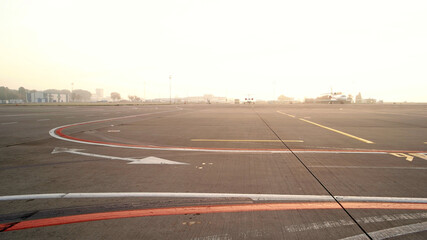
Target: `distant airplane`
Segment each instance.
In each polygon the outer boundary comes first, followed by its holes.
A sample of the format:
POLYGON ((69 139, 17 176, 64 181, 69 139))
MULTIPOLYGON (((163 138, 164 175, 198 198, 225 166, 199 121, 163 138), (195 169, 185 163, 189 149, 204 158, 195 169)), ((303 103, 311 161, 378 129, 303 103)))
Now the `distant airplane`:
POLYGON ((246 104, 255 104, 255 101, 253 97, 249 97, 249 96, 245 98, 243 103, 246 104))
POLYGON ((329 104, 338 103, 342 104, 351 102, 351 99, 348 99, 346 95, 345 95, 341 92, 333 92, 331 88, 331 92, 329 93, 322 94, 321 96, 315 99, 315 102, 318 103, 327 103, 329 104))

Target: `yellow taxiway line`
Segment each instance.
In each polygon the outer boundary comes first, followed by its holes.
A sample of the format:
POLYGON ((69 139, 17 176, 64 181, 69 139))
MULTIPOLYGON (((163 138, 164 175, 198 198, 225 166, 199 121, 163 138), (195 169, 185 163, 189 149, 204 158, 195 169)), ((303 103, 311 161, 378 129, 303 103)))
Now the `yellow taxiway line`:
POLYGON ((283 142, 296 142, 300 143, 301 142, 305 142, 302 140, 249 140, 227 139, 191 139, 191 141, 196 142, 283 142))
POLYGON ((290 114, 284 113, 280 111, 277 111, 278 113, 286 115, 290 117, 295 118, 295 116, 290 114))
MULTIPOLYGON (((298 118, 301 120, 306 122, 323 128, 340 134, 344 135, 348 137, 353 138, 366 143, 370 144, 374 144, 374 142, 358 137, 355 136, 338 130, 318 124, 314 122, 302 118, 298 118)), ((285 113, 280 111, 277 111, 278 113, 289 116, 290 117, 295 118, 295 116, 290 114, 285 113)))
POLYGON ((323 128, 329 130, 346 136, 369 144, 373 144, 374 142, 358 137, 341 131, 328 127, 316 123, 302 118, 298 118, 301 120, 306 122, 323 128))

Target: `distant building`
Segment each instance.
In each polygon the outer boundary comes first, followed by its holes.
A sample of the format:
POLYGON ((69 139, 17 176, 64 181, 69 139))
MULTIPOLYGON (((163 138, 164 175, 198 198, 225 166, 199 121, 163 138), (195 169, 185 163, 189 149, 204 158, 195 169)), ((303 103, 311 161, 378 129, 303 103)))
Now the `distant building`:
POLYGON ((97 97, 102 99, 104 96, 104 90, 99 88, 97 88, 96 91, 96 95, 97 97))
POLYGON ((278 101, 281 103, 292 103, 294 102, 294 98, 289 97, 282 95, 281 95, 278 97, 278 101))
POLYGON ((203 96, 188 97, 181 99, 185 102, 190 103, 227 103, 227 98, 225 97, 217 97, 213 95, 207 94, 203 96))
POLYGON ((33 103, 43 103, 48 102, 48 100, 43 92, 39 91, 35 91, 27 94, 27 96, 28 102, 33 103))
POLYGON ((358 103, 362 103, 362 99, 363 100, 360 91, 359 93, 356 97, 355 102, 358 103))
POLYGON ((0 100, 0 104, 21 104, 25 102, 21 99, 10 99, 8 100, 0 100))
POLYGON ((64 102, 69 102, 69 96, 68 94, 54 93, 46 93, 39 91, 34 91, 36 92, 31 92, 27 94, 27 98, 28 102, 33 103, 54 103, 59 102, 57 103, 64 102))
POLYGON ((64 102, 69 102, 69 98, 68 94, 61 94, 53 93, 49 93, 47 94, 46 95, 46 96, 48 100, 48 102, 59 102, 57 103, 64 102))
POLYGON ((104 97, 104 89, 97 88, 95 91, 95 93, 92 93, 91 97, 91 101, 95 102, 106 101, 106 99, 104 97))
POLYGON ((316 100, 313 98, 305 98, 304 101, 304 103, 315 103, 316 100))
POLYGON ((362 103, 371 104, 375 104, 377 101, 378 100, 371 98, 367 98, 369 99, 363 99, 362 103))

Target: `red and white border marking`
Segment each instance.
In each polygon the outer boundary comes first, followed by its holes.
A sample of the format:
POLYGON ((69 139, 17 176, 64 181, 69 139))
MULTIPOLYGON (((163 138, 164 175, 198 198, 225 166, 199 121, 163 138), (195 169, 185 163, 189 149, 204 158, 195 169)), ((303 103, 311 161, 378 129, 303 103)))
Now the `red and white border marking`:
MULTIPOLYGON (((134 115, 90 121, 65 125, 54 128, 49 131, 49 134, 53 137, 61 140, 83 144, 119 148, 137 149, 146 150, 180 151, 204 152, 227 153, 292 153, 288 149, 250 149, 228 148, 210 148, 188 147, 172 147, 149 145, 138 145, 97 141, 78 138, 67 135, 63 131, 68 128, 85 125, 110 121, 115 120, 124 119, 156 114, 179 111, 183 109, 177 109, 179 110, 174 110, 134 115)), ((423 151, 397 150, 386 150, 364 149, 345 150, 341 149, 337 150, 304 149, 292 149, 293 153, 325 153, 344 154, 342 153, 352 154, 356 153, 361 154, 378 154, 401 153, 427 153, 427 152, 423 151)))

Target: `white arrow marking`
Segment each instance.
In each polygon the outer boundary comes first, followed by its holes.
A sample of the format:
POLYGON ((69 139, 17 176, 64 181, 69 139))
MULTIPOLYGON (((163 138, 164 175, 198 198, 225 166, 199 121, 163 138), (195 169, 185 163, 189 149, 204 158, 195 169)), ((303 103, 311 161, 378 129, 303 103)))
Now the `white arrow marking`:
POLYGON ((81 152, 85 149, 74 149, 62 148, 56 147, 52 152, 52 154, 61 153, 68 153, 80 155, 93 157, 110 159, 114 160, 118 160, 131 161, 127 164, 170 164, 183 165, 187 165, 187 163, 177 162, 155 157, 152 156, 141 159, 127 158, 111 156, 96 154, 81 152))

